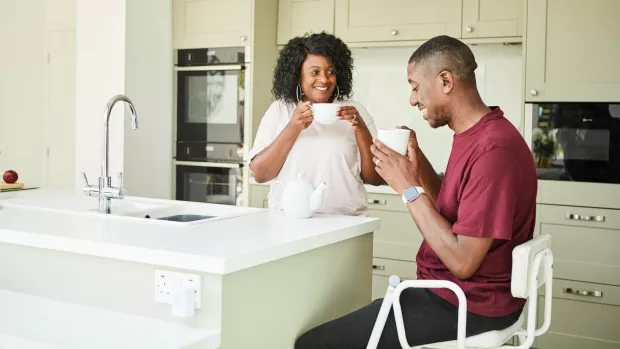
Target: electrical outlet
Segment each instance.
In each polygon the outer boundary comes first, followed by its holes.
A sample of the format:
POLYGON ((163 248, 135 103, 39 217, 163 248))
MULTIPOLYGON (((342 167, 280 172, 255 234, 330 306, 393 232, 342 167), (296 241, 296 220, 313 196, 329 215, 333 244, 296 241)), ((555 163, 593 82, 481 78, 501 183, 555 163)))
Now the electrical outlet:
POLYGON ((172 296, 174 289, 180 280, 184 280, 193 286, 194 292, 196 296, 196 309, 201 309, 201 280, 199 275, 182 273, 164 270, 156 270, 154 276, 154 292, 155 302, 167 304, 172 304, 172 296))

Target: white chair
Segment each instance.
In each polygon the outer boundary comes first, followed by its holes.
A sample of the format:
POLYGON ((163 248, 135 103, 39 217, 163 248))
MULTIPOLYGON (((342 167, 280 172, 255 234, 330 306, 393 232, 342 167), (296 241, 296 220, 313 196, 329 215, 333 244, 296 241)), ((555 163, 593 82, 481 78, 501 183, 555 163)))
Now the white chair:
POLYGON ((551 321, 552 279, 553 254, 550 248, 551 240, 550 235, 540 235, 529 241, 514 248, 512 255, 513 263, 512 269, 511 292, 514 297, 527 299, 527 322, 524 329, 524 313, 515 324, 503 330, 491 331, 469 337, 465 337, 467 304, 464 292, 458 285, 450 281, 440 280, 410 280, 401 282, 400 278, 394 275, 389 278, 389 284, 370 338, 367 349, 376 349, 391 307, 393 307, 399 342, 403 349, 436 348, 456 348, 460 349, 471 348, 482 349, 501 348, 522 349, 531 347, 535 337, 544 334, 549 328, 551 321), (458 311, 457 340, 428 344, 412 347, 407 343, 400 303, 400 295, 403 290, 410 287, 417 288, 448 288, 456 294, 458 299, 458 311), (537 303, 538 299, 537 291, 544 283, 545 290, 544 322, 540 328, 536 328, 537 303), (515 336, 519 338, 519 346, 503 346, 507 341, 515 336))

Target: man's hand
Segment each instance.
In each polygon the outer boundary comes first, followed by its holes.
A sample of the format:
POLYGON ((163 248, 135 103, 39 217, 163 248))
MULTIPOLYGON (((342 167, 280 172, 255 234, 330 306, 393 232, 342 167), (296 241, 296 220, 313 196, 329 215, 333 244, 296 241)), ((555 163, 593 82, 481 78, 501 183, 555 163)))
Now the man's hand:
POLYGON ((398 194, 402 194, 405 190, 412 186, 419 186, 418 173, 418 166, 415 151, 413 151, 411 141, 408 147, 408 158, 396 152, 375 138, 371 147, 371 151, 374 155, 373 160, 375 164, 375 169, 380 176, 385 180, 387 184, 395 190, 398 194))

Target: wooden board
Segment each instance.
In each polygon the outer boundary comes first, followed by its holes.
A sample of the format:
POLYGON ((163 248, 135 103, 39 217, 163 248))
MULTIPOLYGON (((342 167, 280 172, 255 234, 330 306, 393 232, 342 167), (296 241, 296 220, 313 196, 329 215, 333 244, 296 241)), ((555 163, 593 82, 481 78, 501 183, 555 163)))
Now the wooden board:
POLYGON ((15 183, 9 184, 4 182, 0 182, 0 190, 5 189, 15 189, 22 188, 24 187, 24 183, 15 183))

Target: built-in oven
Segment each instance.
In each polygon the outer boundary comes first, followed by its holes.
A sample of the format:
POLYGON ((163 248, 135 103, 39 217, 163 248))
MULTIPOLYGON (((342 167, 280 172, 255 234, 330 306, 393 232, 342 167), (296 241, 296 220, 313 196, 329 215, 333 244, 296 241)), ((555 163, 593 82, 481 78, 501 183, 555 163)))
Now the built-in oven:
POLYGON ((531 120, 531 125, 524 135, 529 142, 536 163, 538 179, 545 180, 602 183, 620 183, 620 103, 530 103, 526 104, 526 120, 531 120))
POLYGON ((175 197, 179 200, 237 205, 242 194, 243 183, 244 139, 244 119, 248 109, 245 102, 248 98, 250 92, 246 88, 250 70, 249 47, 225 47, 223 48, 183 49, 177 51, 175 69, 175 158, 175 197))
POLYGON ((239 164, 216 164, 176 161, 176 200, 228 205, 243 206, 243 167, 239 164))

